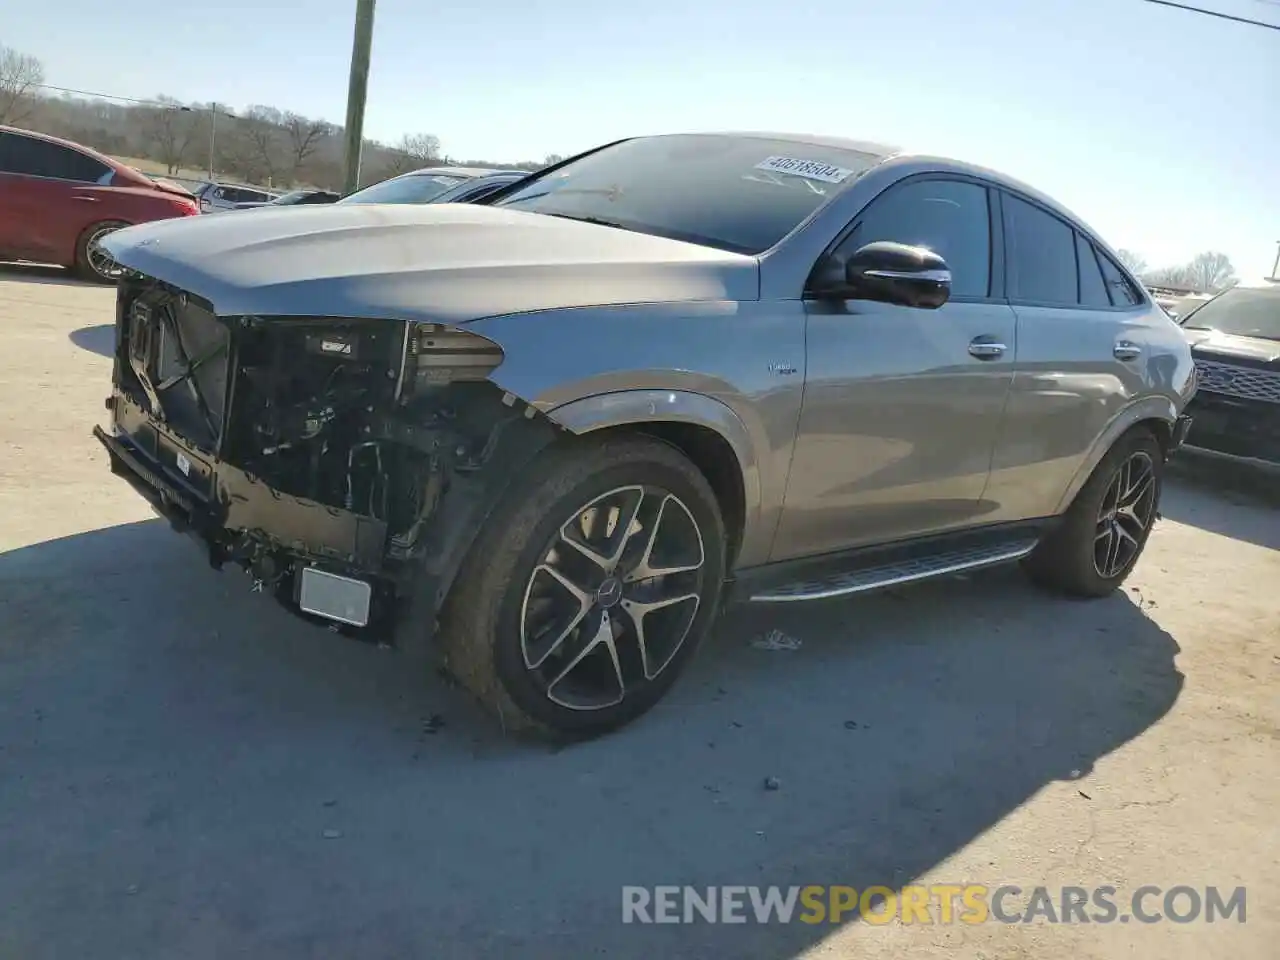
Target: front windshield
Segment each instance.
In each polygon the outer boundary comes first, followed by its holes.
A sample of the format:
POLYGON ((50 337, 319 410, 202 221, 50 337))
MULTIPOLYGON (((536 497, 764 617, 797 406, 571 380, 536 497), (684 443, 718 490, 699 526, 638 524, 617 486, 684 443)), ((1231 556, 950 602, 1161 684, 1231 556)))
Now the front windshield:
POLYGON ((671 135, 633 139, 607 147, 535 180, 494 204, 498 206, 594 222, 752 255, 768 250, 848 183, 880 161, 880 155, 848 149, 746 136, 714 135, 671 135))
POLYGON ((1270 287, 1236 287, 1207 302, 1187 315, 1183 322, 1184 328, 1212 330, 1235 335, 1275 340, 1280 340, 1280 284, 1270 287))
POLYGON ((339 203, 379 203, 418 204, 430 202, 438 196, 464 182, 469 178, 443 174, 415 173, 400 176, 378 183, 351 194, 339 203))

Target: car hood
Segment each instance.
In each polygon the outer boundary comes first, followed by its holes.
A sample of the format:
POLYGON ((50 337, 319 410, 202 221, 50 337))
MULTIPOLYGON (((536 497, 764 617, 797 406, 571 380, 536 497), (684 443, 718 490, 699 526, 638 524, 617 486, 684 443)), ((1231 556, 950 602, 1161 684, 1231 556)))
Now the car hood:
POLYGON ((153 222, 116 231, 102 243, 118 264, 209 300, 218 315, 325 316, 415 319, 457 323, 501 314, 594 305, 695 300, 749 300, 758 298, 758 267, 756 259, 687 243, 549 216, 482 206, 341 204, 297 209, 260 208, 253 217, 198 217, 153 222))
POLYGON ((1206 329, 1193 329, 1183 328, 1184 335, 1196 354, 1211 354, 1228 359, 1235 358, 1261 364, 1273 364, 1280 363, 1280 342, 1272 339, 1234 335, 1206 329))

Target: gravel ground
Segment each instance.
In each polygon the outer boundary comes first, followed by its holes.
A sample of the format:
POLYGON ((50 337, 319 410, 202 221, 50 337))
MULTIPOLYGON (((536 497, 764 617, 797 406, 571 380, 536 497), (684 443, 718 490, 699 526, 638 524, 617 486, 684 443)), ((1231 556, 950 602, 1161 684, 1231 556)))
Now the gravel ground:
POLYGON ((1045 597, 1008 569, 800 611, 733 614, 668 701, 640 724, 604 740, 556 752, 509 742, 452 689, 408 673, 400 657, 305 624, 250 592, 243 574, 211 572, 192 543, 161 524, 108 468, 90 433, 108 389, 112 292, 67 281, 56 271, 0 272, 0 691, 0 958, 176 958, 645 957, 955 957, 977 960, 1138 957, 1251 960, 1276 957, 1280 787, 1280 518, 1276 501, 1215 468, 1183 467, 1168 485, 1162 521, 1128 589, 1102 602, 1074 603, 1045 597), (1248 887, 1248 921, 1211 924, 634 926, 620 923, 622 884, 904 884, 1139 885, 1248 887), (757 650, 748 641, 774 628, 802 642, 797 649, 757 650))

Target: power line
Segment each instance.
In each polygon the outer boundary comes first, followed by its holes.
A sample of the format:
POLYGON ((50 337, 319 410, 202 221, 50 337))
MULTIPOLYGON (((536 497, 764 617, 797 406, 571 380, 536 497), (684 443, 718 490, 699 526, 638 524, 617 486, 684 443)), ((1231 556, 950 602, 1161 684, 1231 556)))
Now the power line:
POLYGON ((1172 2, 1172 0, 1143 0, 1146 2, 1165 6, 1235 22, 1280 31, 1280 24, 1273 24, 1224 13, 1172 2))
POLYGON ((169 105, 156 100, 142 99, 108 94, 101 92, 82 90, 41 83, 31 84, 35 88, 68 94, 104 99, 115 100, 144 105, 169 105))

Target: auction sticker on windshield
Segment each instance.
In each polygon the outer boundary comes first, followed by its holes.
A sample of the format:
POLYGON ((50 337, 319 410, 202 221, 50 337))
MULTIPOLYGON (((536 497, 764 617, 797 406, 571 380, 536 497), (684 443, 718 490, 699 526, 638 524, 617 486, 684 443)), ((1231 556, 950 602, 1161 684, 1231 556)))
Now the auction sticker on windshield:
POLYGON ((854 173, 852 169, 843 168, 816 161, 806 160, 781 156, 772 156, 755 165, 755 169, 797 176, 808 179, 837 184, 842 182, 854 173))

